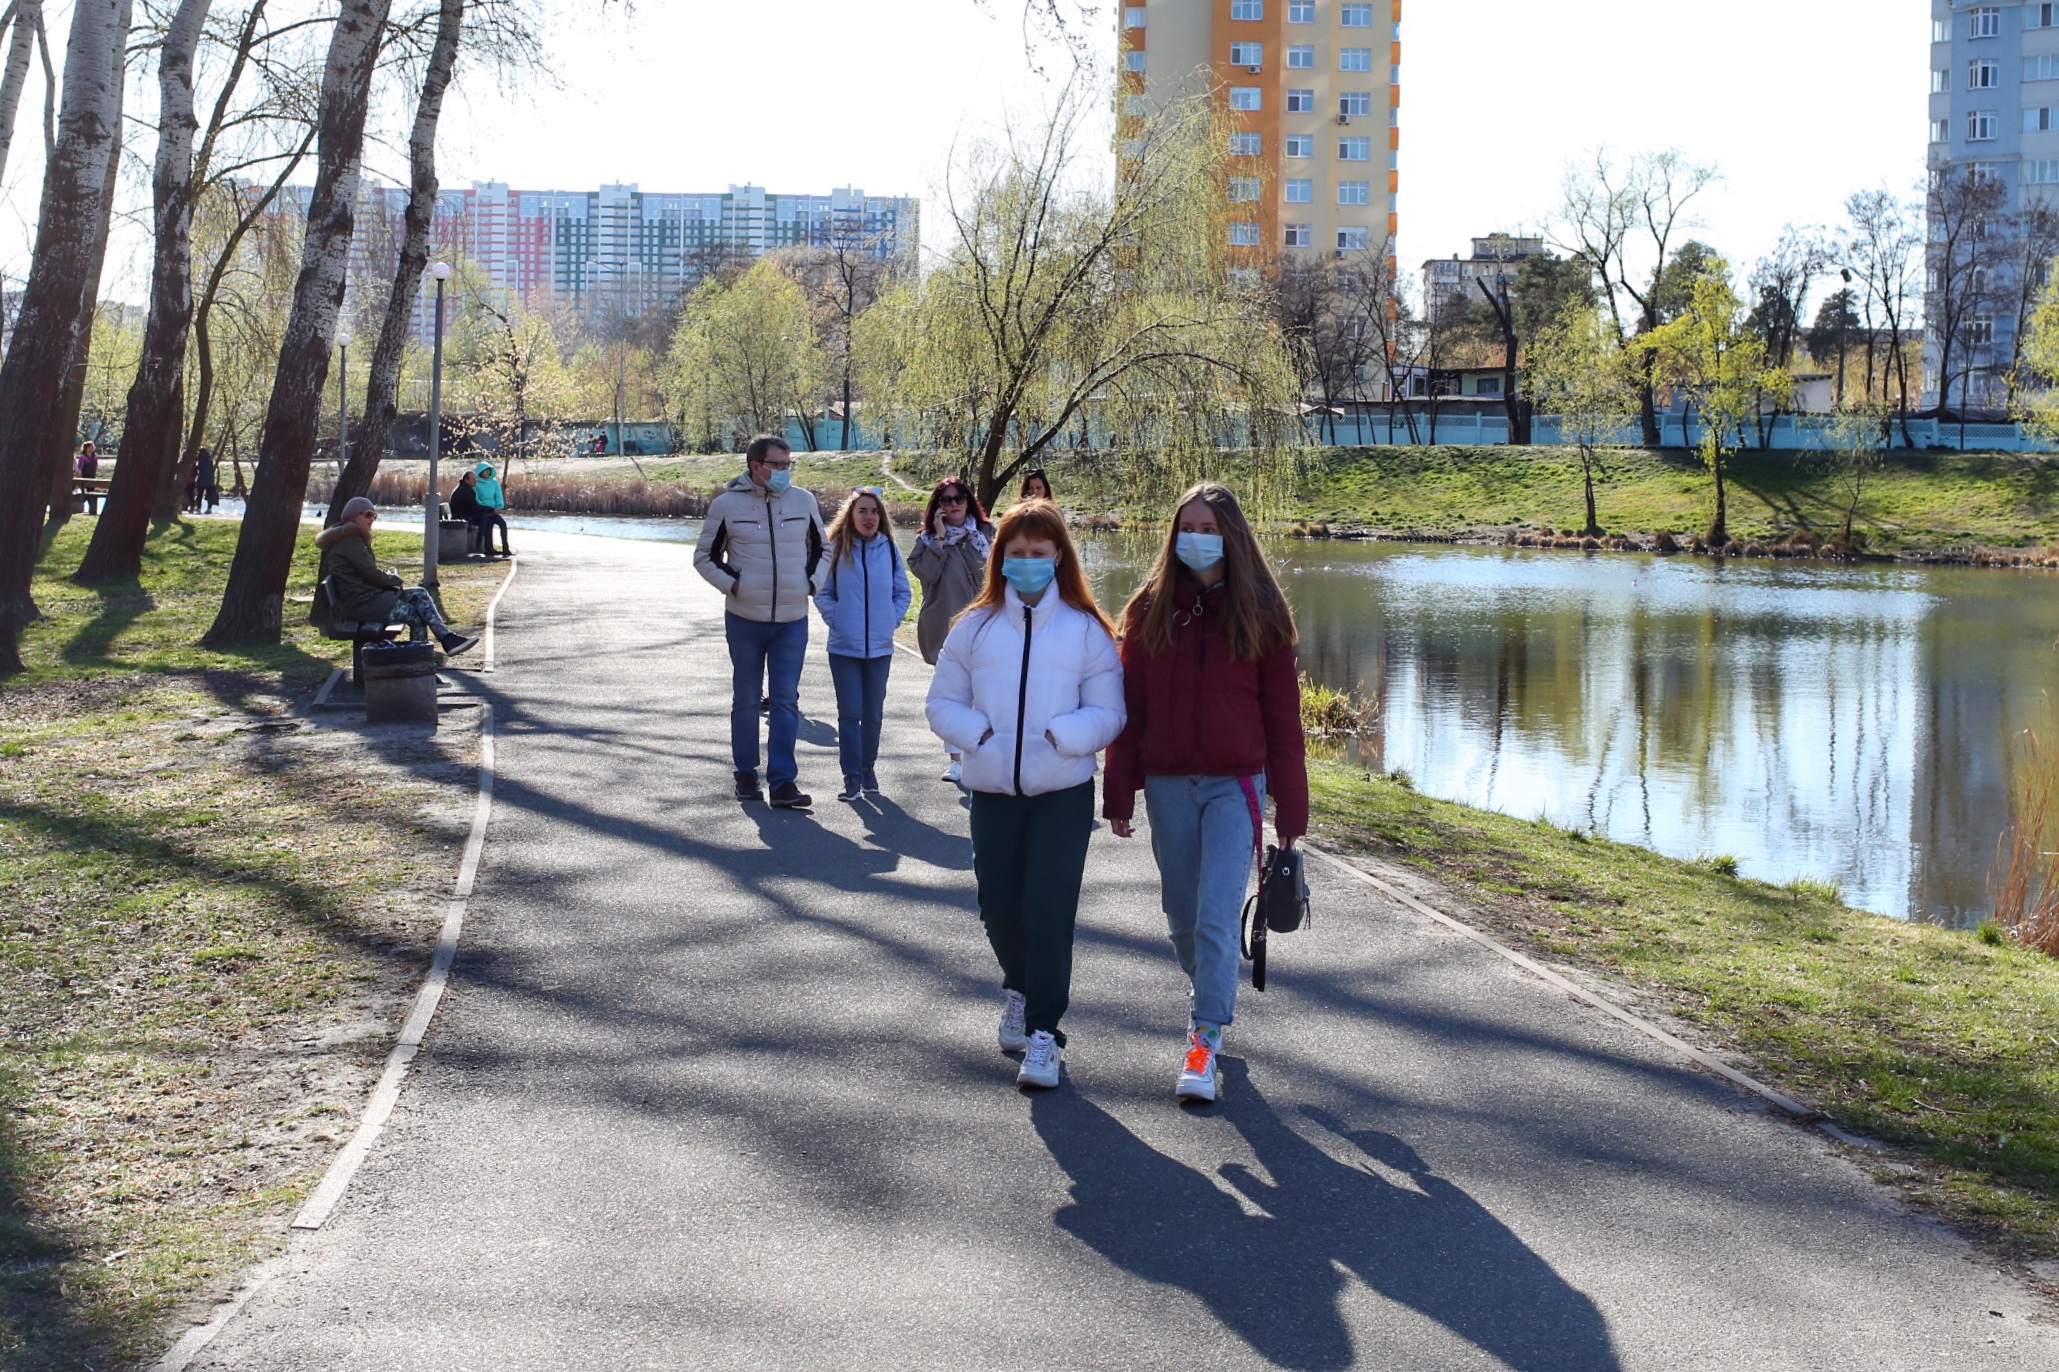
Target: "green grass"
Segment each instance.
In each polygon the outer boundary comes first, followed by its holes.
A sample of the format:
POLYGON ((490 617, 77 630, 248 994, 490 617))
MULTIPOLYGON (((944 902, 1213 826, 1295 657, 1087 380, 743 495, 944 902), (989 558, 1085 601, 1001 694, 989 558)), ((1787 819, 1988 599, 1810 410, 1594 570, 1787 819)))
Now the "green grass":
POLYGON ((1481 911, 1490 926, 1523 946, 1643 988, 1719 1042, 1747 1054, 1760 1076, 1827 1112, 1844 1128, 1903 1148, 1921 1163, 1915 1178, 1901 1178, 1921 1200, 2004 1251, 2022 1255, 2059 1253, 2059 964, 1996 937, 1886 919, 1845 907, 1827 883, 1801 881, 1783 888, 1736 877, 1734 861, 1679 862, 1630 845, 1440 801, 1336 762, 1311 767, 1318 837, 1426 871, 1481 911))
MULTIPOLYGON (((893 484, 881 476, 881 452, 838 452, 795 452, 794 482, 811 489, 846 490, 859 485, 880 485, 892 491, 893 484)), ((686 481, 704 490, 715 490, 745 470, 742 454, 711 454, 645 459, 644 470, 651 480, 686 481)), ((635 473, 633 468, 621 468, 619 474, 633 480, 635 473)))
MULTIPOLYGON (((160 1320, 180 1303, 261 1256, 344 1136, 365 1082, 376 1072, 396 1006, 433 944, 434 893, 448 887, 450 835, 438 836, 423 814, 472 779, 441 739, 393 743, 377 759, 293 731, 283 707, 348 656, 348 645, 321 641, 290 601, 284 642, 230 655, 198 648, 224 583, 238 526, 225 521, 180 522, 157 532, 138 582, 91 592, 63 580, 82 554, 93 521, 74 519, 44 556, 34 589, 48 617, 25 636, 31 671, 0 686, 0 1169, 0 1368, 27 1369, 127 1366, 161 1351, 160 1320), (361 1043, 321 1050, 306 1044, 351 1016, 374 1024, 361 1043)), ((445 568, 444 606, 455 624, 477 623, 502 567, 445 568)), ((382 562, 406 565, 420 542, 390 534, 376 544, 382 562)), ((312 539, 303 539, 292 591, 312 587, 312 539)))

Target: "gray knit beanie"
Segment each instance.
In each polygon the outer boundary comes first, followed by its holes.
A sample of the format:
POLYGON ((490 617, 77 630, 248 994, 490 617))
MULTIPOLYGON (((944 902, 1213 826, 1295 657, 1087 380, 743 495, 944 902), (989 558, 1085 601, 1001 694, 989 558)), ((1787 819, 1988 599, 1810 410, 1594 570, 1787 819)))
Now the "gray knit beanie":
POLYGON ((373 502, 365 497, 361 496, 352 498, 344 506, 341 512, 342 519, 346 521, 353 519, 364 513, 374 511, 375 507, 373 502))

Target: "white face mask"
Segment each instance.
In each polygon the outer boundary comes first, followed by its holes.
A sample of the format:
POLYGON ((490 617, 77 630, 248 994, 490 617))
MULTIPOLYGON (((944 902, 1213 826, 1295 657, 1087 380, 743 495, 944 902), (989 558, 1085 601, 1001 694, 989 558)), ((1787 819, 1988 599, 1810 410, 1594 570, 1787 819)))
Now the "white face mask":
POLYGON ((1223 558, 1223 538, 1218 534, 1181 532, 1176 535, 1175 546, 1176 555, 1183 564, 1196 571, 1205 571, 1217 565, 1223 558))

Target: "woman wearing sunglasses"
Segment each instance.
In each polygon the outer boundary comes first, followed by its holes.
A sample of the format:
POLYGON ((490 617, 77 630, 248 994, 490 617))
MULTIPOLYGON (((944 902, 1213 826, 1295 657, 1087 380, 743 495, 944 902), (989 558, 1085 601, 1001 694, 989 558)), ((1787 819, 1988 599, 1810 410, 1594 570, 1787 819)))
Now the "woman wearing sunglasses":
POLYGON ((1097 755, 1123 729, 1123 673, 1109 623, 1094 599, 1060 511, 1047 501, 1015 505, 1001 521, 982 591, 953 626, 939 656, 926 705, 931 729, 964 755, 963 783, 971 794, 970 827, 981 917, 1002 972, 1005 1000, 997 1037, 1003 1051, 1023 1050, 1017 1085, 1053 1089, 1060 1081, 1061 1018, 1068 1005, 1077 906, 1091 831, 1097 755))
MULTIPOLYGON (((994 530, 968 483, 954 475, 936 482, 924 513, 922 531, 908 557, 908 567, 921 584, 923 599, 917 626, 918 647, 925 661, 934 666, 954 620, 981 592, 987 580, 987 567, 994 530)), ((956 783, 962 779, 962 757, 953 749, 943 779, 956 783)))
POLYGON ((857 487, 828 529, 829 570, 815 602, 828 628, 828 659, 837 700, 839 745, 843 783, 838 799, 847 802, 880 790, 875 773, 895 630, 905 617, 911 601, 909 582, 888 523, 880 487, 857 487))
POLYGON ((1127 724, 1109 751, 1103 810, 1118 838, 1131 837, 1136 790, 1144 790, 1169 937, 1192 989, 1185 1054, 1174 1092, 1181 1098, 1213 1102, 1220 1093, 1219 1053, 1223 1029, 1231 1023, 1238 989, 1240 917, 1259 839, 1263 794, 1272 792, 1279 845, 1287 849, 1307 831, 1308 797, 1294 623, 1289 606, 1232 492, 1217 483, 1202 483, 1183 494, 1151 572, 1127 606, 1122 646, 1127 724))

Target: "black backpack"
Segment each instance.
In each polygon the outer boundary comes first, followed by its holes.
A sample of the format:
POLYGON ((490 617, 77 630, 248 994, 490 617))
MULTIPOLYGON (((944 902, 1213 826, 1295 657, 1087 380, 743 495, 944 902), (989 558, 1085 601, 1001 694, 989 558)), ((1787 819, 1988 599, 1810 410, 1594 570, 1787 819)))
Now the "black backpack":
POLYGON ((1266 988, 1267 933, 1292 933, 1310 921, 1309 893, 1305 877, 1305 855, 1299 847, 1283 849, 1270 845, 1266 846, 1257 889, 1246 902, 1241 919, 1242 952, 1252 962, 1252 987, 1259 992, 1266 988))

